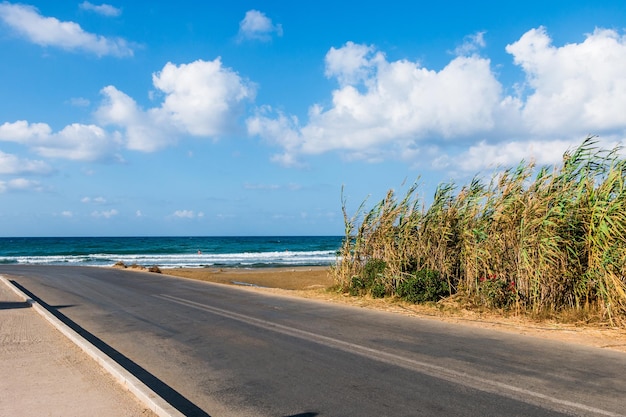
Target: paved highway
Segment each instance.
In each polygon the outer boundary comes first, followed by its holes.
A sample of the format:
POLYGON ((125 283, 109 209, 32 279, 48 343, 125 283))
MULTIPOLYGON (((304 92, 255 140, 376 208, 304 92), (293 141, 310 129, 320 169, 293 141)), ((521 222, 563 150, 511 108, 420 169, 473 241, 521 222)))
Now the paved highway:
POLYGON ((286 417, 347 416, 555 416, 559 415, 610 416, 626 415, 626 354, 375 311, 314 301, 275 296, 239 288, 176 278, 155 274, 97 268, 0 265, 0 272, 63 316, 77 329, 187 415, 210 416, 282 416, 286 417))

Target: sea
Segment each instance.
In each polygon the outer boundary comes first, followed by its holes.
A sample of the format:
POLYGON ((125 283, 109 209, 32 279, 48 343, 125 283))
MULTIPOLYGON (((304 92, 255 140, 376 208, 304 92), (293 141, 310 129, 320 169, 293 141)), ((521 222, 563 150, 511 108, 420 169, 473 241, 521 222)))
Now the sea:
POLYGON ((0 237, 0 264, 76 265, 81 266, 109 267, 120 261, 128 266, 134 264, 149 267, 154 265, 166 268, 192 268, 215 267, 249 268, 310 266, 328 266, 336 263, 343 236, 303 236, 239 237, 192 237, 0 237))

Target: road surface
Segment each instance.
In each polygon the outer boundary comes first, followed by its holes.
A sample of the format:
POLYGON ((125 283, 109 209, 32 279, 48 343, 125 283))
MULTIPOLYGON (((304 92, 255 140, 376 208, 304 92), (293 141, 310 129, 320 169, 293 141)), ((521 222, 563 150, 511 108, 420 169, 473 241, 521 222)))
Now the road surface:
POLYGON ((0 265, 0 273, 34 296, 187 415, 210 416, 470 416, 554 416, 561 415, 612 416, 626 415, 626 357, 623 353, 520 336, 359 308, 273 295, 241 288, 170 277, 158 274, 99 268, 0 265))

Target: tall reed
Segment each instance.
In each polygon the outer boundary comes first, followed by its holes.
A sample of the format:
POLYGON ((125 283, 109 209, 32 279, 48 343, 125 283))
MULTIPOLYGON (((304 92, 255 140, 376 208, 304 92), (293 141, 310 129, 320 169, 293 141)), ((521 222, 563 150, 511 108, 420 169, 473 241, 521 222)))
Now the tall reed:
POLYGON ((617 148, 610 150, 599 149, 596 137, 587 137, 576 150, 565 152, 561 165, 541 168, 523 161, 516 167, 499 172, 486 184, 478 175, 470 183, 459 188, 453 183, 440 184, 429 207, 420 206, 417 181, 400 200, 391 189, 375 207, 365 211, 365 201, 352 217, 347 214, 346 201, 342 200, 346 234, 337 265, 332 269, 338 286, 345 290, 350 288, 355 278, 362 277, 369 262, 380 261, 385 269, 373 279, 391 296, 398 294, 403 282, 414 279, 419 271, 434 271, 451 294, 458 293, 487 306, 513 308, 536 312, 593 309, 600 312, 613 324, 626 324, 626 160, 619 157, 617 148))

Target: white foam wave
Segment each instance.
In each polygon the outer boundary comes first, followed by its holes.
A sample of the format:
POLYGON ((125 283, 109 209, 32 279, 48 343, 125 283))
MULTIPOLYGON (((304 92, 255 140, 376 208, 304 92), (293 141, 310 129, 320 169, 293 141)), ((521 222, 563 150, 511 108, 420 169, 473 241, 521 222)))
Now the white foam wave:
POLYGON ((65 264, 99 266, 110 266, 120 261, 128 265, 136 264, 146 266, 156 265, 164 267, 187 267, 228 266, 242 267, 253 266, 278 266, 282 265, 289 266, 329 265, 334 263, 337 259, 335 251, 277 251, 273 252, 245 253, 229 253, 223 254, 209 253, 187 254, 104 254, 49 256, 32 256, 0 257, 0 263, 60 265, 65 264))

